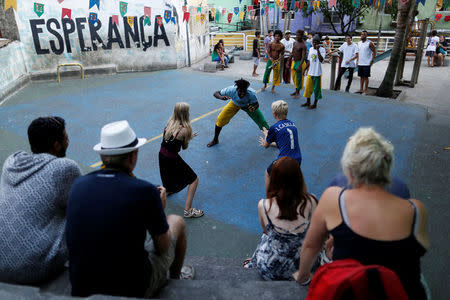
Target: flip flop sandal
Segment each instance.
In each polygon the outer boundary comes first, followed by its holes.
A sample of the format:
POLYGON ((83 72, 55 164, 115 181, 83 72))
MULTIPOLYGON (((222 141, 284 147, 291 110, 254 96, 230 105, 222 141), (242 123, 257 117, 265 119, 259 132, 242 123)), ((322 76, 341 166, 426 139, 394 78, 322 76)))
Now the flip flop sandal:
POLYGON ((182 268, 180 275, 180 280, 193 280, 195 275, 195 271, 193 267, 189 265, 184 265, 182 268))

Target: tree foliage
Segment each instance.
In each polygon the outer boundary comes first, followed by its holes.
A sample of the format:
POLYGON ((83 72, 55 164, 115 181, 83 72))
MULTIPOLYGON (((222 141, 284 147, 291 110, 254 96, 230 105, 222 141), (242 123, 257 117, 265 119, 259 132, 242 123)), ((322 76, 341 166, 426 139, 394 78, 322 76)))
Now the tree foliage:
POLYGON ((359 6, 355 8, 352 0, 336 0, 336 7, 332 7, 330 8, 327 0, 320 0, 320 11, 323 15, 329 22, 334 32, 339 35, 344 35, 349 33, 351 28, 351 24, 355 22, 359 18, 364 17, 370 7, 368 0, 361 0, 359 6), (333 15, 339 19, 340 27, 340 31, 336 27, 335 23, 332 22, 333 15))

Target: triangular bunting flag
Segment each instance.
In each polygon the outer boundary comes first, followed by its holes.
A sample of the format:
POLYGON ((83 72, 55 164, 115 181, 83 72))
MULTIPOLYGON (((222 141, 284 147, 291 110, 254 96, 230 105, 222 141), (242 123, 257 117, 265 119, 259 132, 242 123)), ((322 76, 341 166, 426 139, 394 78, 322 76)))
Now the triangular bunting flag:
POLYGON ((188 24, 189 20, 190 14, 189 12, 184 12, 183 19, 184 22, 185 20, 188 24))
POLYGON ((243 21, 244 20, 245 12, 241 11, 243 12, 240 12, 240 20, 243 21))
POLYGON ((220 18, 220 14, 219 11, 217 11, 215 17, 215 21, 218 22, 220 18))
POLYGON ((60 5, 64 0, 57 0, 60 5))
POLYGON ((336 0, 328 0, 328 7, 330 8, 334 6, 335 8, 336 6, 336 0))
POLYGON ((36 3, 34 3, 34 10, 38 17, 41 17, 44 12, 44 4, 36 3))
POLYGON ((233 13, 229 13, 228 16, 228 23, 231 23, 233 17, 233 13))
POLYGON ((176 18, 174 17, 172 17, 171 20, 173 24, 176 24, 176 18))
POLYGON ((201 13, 202 9, 201 7, 197 7, 197 13, 201 13))
POLYGON ((182 10, 185 14, 187 11, 187 6, 182 6, 182 10))
POLYGON ((291 2, 290 10, 294 10, 295 8, 295 1, 293 0, 291 2))
POLYGON ((239 13, 239 7, 234 7, 234 11, 235 15, 238 15, 239 13))
POLYGON ((201 24, 205 24, 204 23, 206 19, 206 15, 202 13, 200 16, 201 24))
POLYGON ((112 15, 112 24, 118 26, 119 26, 119 16, 117 15, 112 15))
POLYGON ((144 6, 144 17, 147 17, 151 19, 151 7, 144 6))
POLYGON ((63 8, 62 9, 62 17, 60 18, 69 17, 67 18, 71 19, 71 9, 63 8))
POLYGON ((100 5, 100 0, 90 0, 89 5, 89 9, 90 9, 95 5, 97 5, 97 8, 100 9, 99 7, 100 5))
POLYGON ((4 7, 5 11, 11 7, 13 7, 13 9, 17 11, 17 0, 5 0, 5 5, 4 7))
POLYGON ((422 3, 423 6, 425 6, 425 0, 417 0, 416 4, 417 2, 417 4, 422 3))
POLYGON ((133 28, 134 22, 134 17, 132 16, 128 16, 127 18, 127 22, 131 28, 132 26, 133 28))
POLYGON ((95 24, 96 23, 98 19, 98 14, 96 13, 92 13, 92 11, 89 15, 89 21, 91 24, 95 24))
POLYGON ((164 21, 165 19, 166 23, 169 23, 171 19, 172 15, 172 11, 168 10, 165 10, 164 15, 164 21))
POLYGON ((161 27, 163 25, 163 21, 161 16, 157 16, 157 24, 161 27))
POLYGON ((127 2, 120 2, 120 12, 122 17, 124 17, 125 16, 127 12, 127 8, 128 4, 127 2))

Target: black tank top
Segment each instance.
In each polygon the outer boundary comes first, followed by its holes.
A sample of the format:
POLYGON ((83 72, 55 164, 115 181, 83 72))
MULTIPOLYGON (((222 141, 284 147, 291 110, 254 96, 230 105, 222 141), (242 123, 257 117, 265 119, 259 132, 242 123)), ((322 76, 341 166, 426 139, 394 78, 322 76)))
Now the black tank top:
POLYGON ((408 200, 414 209, 414 215, 411 234, 406 238, 401 240, 387 241, 383 241, 375 240, 361 236, 356 233, 351 229, 345 203, 344 192, 344 188, 339 195, 339 205, 342 218, 342 223, 330 231, 334 239, 333 260, 350 258, 355 259, 365 265, 374 264, 384 266, 394 271, 401 281, 410 299, 426 299, 426 294, 421 281, 420 258, 425 254, 426 250, 416 239, 415 234, 417 227, 417 208, 413 202, 408 200))
POLYGON ((166 156, 175 156, 180 152, 181 148, 184 143, 184 140, 180 140, 176 139, 177 135, 178 135, 179 131, 173 136, 166 140, 164 137, 165 133, 164 129, 162 144, 161 142, 161 148, 160 152, 166 156))

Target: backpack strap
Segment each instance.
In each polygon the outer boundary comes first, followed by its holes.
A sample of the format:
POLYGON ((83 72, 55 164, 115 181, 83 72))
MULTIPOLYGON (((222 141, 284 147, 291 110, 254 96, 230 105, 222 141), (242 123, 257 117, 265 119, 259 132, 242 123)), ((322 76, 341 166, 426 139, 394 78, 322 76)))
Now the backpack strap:
POLYGON ((418 217, 418 209, 414 202, 408 199, 409 202, 413 208, 414 213, 413 218, 412 231, 412 235, 416 236, 416 235, 418 231, 418 226, 419 222, 417 221, 418 217))
POLYGON ((346 207, 345 198, 344 191, 345 193, 346 188, 343 188, 340 193, 339 196, 339 206, 341 215, 344 223, 350 228, 351 228, 349 219, 346 207))

